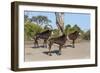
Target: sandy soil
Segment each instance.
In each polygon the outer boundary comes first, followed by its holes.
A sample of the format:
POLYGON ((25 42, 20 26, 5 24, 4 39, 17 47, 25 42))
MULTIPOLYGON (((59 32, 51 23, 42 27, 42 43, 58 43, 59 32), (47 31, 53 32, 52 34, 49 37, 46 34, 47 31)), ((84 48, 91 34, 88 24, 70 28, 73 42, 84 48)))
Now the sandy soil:
MULTIPOLYGON (((90 42, 88 41, 83 41, 79 43, 77 43, 75 44, 75 48, 73 48, 70 46, 71 44, 67 42, 66 43, 67 46, 62 48, 62 53, 59 57, 59 55, 57 55, 58 51, 58 45, 54 44, 52 47, 52 56, 50 56, 46 53, 48 53, 48 48, 44 48, 42 47, 38 48, 34 48, 34 46, 33 42, 28 41, 30 42, 25 43, 25 61, 39 61, 54 60, 64 60, 79 59, 83 59, 90 58, 90 42)), ((41 43, 40 45, 42 45, 41 43)))

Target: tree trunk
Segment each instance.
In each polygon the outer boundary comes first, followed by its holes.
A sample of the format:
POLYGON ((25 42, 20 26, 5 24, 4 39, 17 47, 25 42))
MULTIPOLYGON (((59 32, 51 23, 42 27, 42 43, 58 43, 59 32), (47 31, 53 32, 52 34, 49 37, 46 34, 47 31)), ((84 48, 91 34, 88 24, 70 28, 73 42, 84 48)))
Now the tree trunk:
POLYGON ((60 33, 61 36, 64 32, 63 30, 64 28, 64 13, 63 12, 57 13, 59 12, 55 12, 56 18, 56 24, 59 30, 60 30, 59 34, 60 33))

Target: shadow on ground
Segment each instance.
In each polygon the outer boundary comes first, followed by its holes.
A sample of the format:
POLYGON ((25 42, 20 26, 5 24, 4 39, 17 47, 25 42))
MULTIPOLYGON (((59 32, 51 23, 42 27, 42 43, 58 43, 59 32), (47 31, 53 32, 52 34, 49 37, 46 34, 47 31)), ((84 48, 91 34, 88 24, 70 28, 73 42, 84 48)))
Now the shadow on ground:
POLYGON ((47 48, 47 46, 39 45, 41 46, 35 46, 29 48, 47 48))
MULTIPOLYGON (((29 47, 32 48, 47 48, 47 46, 40 45, 41 46, 36 47, 38 46, 29 47)), ((71 45, 64 45, 63 48, 65 48, 69 47, 73 48, 73 46, 71 45)))
POLYGON ((69 47, 73 48, 73 46, 71 45, 66 45, 62 46, 65 48, 69 47))
MULTIPOLYGON (((59 50, 53 50, 52 52, 51 50, 51 54, 57 54, 58 56, 59 50)), ((50 52, 46 51, 42 53, 46 54, 44 55, 48 55, 48 53, 50 52)))

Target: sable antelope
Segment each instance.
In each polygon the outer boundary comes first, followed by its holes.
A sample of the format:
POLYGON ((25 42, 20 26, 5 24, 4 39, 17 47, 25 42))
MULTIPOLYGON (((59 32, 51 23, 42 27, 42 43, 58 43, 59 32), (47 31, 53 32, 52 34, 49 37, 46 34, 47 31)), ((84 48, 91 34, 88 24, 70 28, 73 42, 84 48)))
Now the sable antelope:
POLYGON ((51 56, 51 48, 54 43, 59 45, 59 51, 58 55, 61 55, 61 50, 67 39, 66 35, 64 33, 63 35, 56 38, 52 38, 48 40, 50 42, 48 43, 49 49, 49 54, 48 52, 49 56, 51 56))
POLYGON ((38 46, 36 47, 40 46, 38 44, 38 39, 43 39, 44 40, 43 47, 47 44, 47 41, 51 34, 52 30, 46 30, 46 31, 39 33, 36 34, 34 38, 34 43, 35 47, 38 46))
POLYGON ((75 48, 75 47, 74 43, 75 45, 75 41, 79 35, 79 32, 77 31, 74 32, 68 35, 68 37, 71 41, 72 39, 73 48, 75 48))

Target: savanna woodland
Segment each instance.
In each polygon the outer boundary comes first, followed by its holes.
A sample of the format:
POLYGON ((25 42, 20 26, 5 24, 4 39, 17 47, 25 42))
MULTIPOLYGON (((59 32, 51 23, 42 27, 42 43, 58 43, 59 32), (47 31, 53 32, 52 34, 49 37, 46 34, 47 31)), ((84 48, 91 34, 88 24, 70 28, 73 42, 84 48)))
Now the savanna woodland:
POLYGON ((49 24, 52 22, 50 19, 49 20, 47 16, 40 15, 36 16, 32 16, 31 19, 28 15, 24 15, 24 35, 25 41, 29 41, 33 39, 33 38, 36 34, 47 30, 47 29, 51 29, 52 31, 52 35, 49 37, 56 37, 62 34, 63 33, 65 33, 67 35, 74 32, 75 31, 79 31, 80 32, 79 35, 80 33, 79 39, 84 40, 90 40, 90 29, 88 30, 81 30, 83 29, 79 27, 76 23, 72 26, 71 24, 66 24, 65 26, 64 19, 64 13, 62 12, 57 13, 59 12, 55 12, 56 22, 56 24, 57 28, 53 28, 53 26, 49 24))

